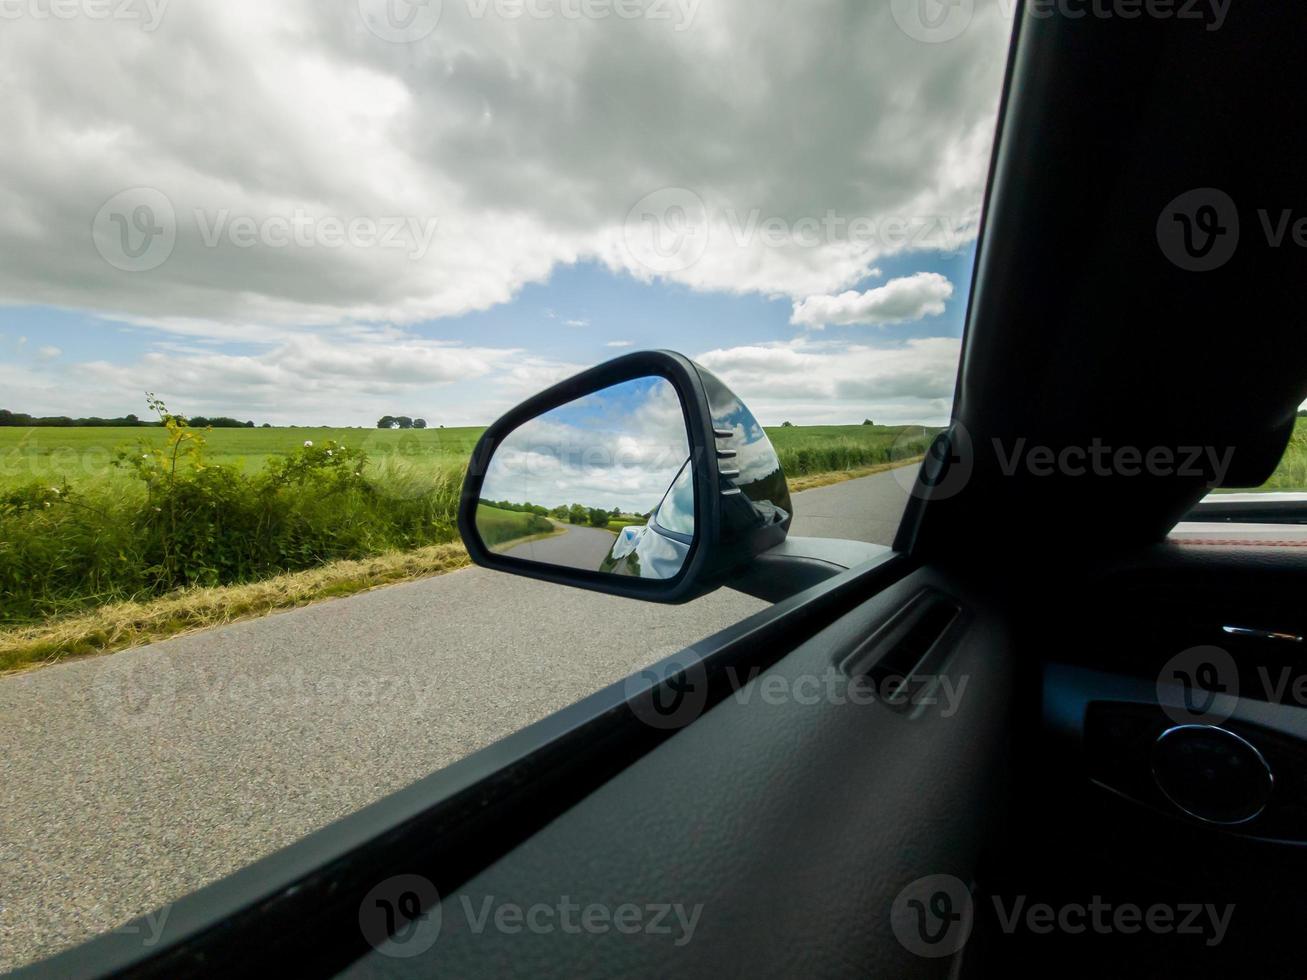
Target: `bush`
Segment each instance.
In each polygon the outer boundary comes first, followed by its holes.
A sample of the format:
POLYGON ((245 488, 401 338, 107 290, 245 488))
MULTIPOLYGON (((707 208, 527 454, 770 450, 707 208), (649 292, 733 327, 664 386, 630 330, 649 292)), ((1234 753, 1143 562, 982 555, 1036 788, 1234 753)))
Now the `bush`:
POLYGON ((130 478, 85 495, 72 486, 26 485, 0 495, 0 591, 5 595, 0 624, 18 624, 108 601, 161 595, 183 587, 235 584, 342 560, 457 540, 455 516, 462 479, 461 468, 419 478, 395 466, 383 467, 377 477, 365 476, 366 453, 334 443, 312 444, 269 461, 261 472, 249 476, 236 466, 206 462, 204 435, 152 400, 168 434, 166 446, 120 452, 115 464, 130 478))

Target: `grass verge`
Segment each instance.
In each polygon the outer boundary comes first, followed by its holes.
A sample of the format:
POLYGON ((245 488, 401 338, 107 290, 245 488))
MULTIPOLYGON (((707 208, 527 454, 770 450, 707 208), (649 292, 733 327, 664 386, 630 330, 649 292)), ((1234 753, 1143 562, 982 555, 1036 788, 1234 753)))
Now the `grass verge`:
POLYGON ((74 657, 119 651, 197 630, 393 584, 443 574, 471 564, 462 543, 434 545, 408 552, 389 553, 370 559, 341 561, 310 570, 277 576, 256 583, 187 590, 154 600, 112 603, 89 612, 36 625, 0 630, 0 675, 31 669, 74 657))
POLYGON ((908 465, 920 463, 924 457, 919 456, 908 459, 865 467, 813 474, 789 478, 787 482, 792 493, 796 493, 862 478, 893 470, 908 465))
MULTIPOLYGON (((461 542, 385 554, 371 559, 338 561, 310 570, 285 574, 248 584, 186 589, 161 598, 108 604, 83 613, 35 625, 0 630, 0 675, 34 669, 67 659, 119 651, 195 631, 395 584, 448 573, 468 566, 471 562, 461 542)), ((920 460, 916 459, 874 466, 801 476, 788 480, 792 493, 874 475, 920 460)), ((554 536, 555 532, 508 542, 507 548, 554 536)))

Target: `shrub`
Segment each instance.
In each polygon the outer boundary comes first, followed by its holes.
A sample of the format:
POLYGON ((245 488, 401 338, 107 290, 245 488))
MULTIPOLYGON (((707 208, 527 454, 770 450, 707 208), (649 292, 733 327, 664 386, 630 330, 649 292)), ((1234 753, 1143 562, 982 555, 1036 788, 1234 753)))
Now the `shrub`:
POLYGON ((237 466, 207 462, 204 435, 151 397, 151 404, 168 433, 164 448, 139 447, 119 453, 115 463, 128 478, 84 495, 66 483, 57 487, 29 484, 0 495, 0 624, 23 623, 107 601, 161 595, 183 587, 244 583, 341 559, 355 559, 457 540, 455 516, 462 479, 461 467, 420 475, 392 461, 367 476, 368 456, 361 450, 329 442, 270 459, 262 471, 250 476, 237 466))

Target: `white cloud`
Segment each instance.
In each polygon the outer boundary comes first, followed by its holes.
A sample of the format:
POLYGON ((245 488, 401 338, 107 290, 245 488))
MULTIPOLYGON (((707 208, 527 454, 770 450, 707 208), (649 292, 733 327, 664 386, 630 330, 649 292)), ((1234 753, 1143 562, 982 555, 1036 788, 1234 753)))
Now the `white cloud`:
MULTIPOLYGON (((899 31, 887 5, 845 0, 760 6, 753 0, 719 0, 702 6, 686 30, 646 19, 474 18, 464 4, 446 3, 438 28, 416 44, 385 43, 369 32, 353 2, 233 0, 220 4, 172 4, 157 29, 89 19, 10 19, 0 37, 0 60, 7 78, 5 152, 0 158, 0 301, 88 309, 168 325, 208 323, 292 330, 355 322, 409 323, 490 308, 563 266, 590 259, 644 279, 666 279, 698 288, 801 298, 836 293, 865 279, 879 256, 919 248, 950 248, 973 237, 1002 75, 1008 24, 994 3, 980 3, 969 31, 949 44, 924 46, 899 31), (163 192, 175 213, 175 245, 156 268, 126 273, 103 259, 87 230, 104 203, 125 189, 144 186, 163 192), (429 249, 274 244, 262 233, 251 247, 237 247, 226 235, 207 246, 204 231, 220 218, 264 228, 302 213, 314 223, 399 219, 435 230, 429 249), (651 269, 631 249, 627 223, 634 206, 654 191, 686 187, 704 203, 702 253, 682 268, 651 269)), ((106 220, 99 246, 127 230, 106 220)))
POLYGON ((59 347, 51 345, 46 345, 38 348, 38 357, 44 360, 51 360, 60 357, 63 352, 59 347))
POLYGON ((618 340, 616 341, 611 341, 606 344, 607 348, 623 349, 633 347, 634 343, 631 341, 618 340))
POLYGON ((850 291, 834 296, 812 296, 795 305, 791 324, 820 330, 827 325, 843 326, 858 325, 886 325, 920 320, 927 316, 936 316, 944 313, 946 300, 952 296, 955 288, 946 277, 937 273, 920 272, 912 276, 894 279, 884 285, 864 292, 850 291))
POLYGON ((616 386, 563 407, 517 429, 498 448, 487 473, 481 494, 484 499, 551 507, 580 503, 587 507, 618 508, 629 513, 648 513, 658 504, 690 454, 682 407, 674 388, 662 378, 616 386))
POLYGON ((960 341, 954 338, 922 338, 891 346, 876 347, 800 340, 788 343, 738 347, 708 351, 695 359, 714 372, 743 398, 763 425, 774 426, 788 420, 798 424, 844 423, 854 424, 868 417, 881 424, 940 424, 949 417, 960 353, 960 341))

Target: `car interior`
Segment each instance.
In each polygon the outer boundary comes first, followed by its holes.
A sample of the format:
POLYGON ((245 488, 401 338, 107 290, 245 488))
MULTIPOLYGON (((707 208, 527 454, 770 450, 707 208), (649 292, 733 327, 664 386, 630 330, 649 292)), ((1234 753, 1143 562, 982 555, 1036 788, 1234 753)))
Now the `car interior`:
POLYGON ((1307 24, 1301 4, 1233 2, 1219 32, 1196 20, 1043 16, 1031 1, 1018 8, 973 280, 952 424, 926 452, 894 548, 788 538, 785 505, 742 490, 730 391, 680 353, 654 352, 614 360, 529 400, 487 432, 473 459, 459 521, 474 561, 507 574, 674 605, 721 587, 768 598, 770 608, 177 902, 163 943, 146 950, 123 929, 16 972, 17 977, 347 976, 352 978, 647 976, 985 977, 1021 970, 1061 976, 1301 976, 1307 964, 1297 929, 1307 916, 1307 753, 1307 547, 1281 530, 1304 522, 1302 509, 1276 503, 1202 504, 1212 488, 1257 488, 1277 467, 1307 393, 1304 251, 1292 234, 1272 235, 1282 212, 1307 211, 1300 46, 1307 24), (665 577, 615 576, 512 558, 480 545, 474 518, 482 480, 501 440, 531 418, 618 383, 650 375, 672 382, 685 413, 696 500, 694 543, 665 577), (1159 248, 1159 214, 1192 189, 1217 188, 1236 203, 1238 248, 1212 271, 1184 269, 1159 248), (668 907, 665 931, 469 928, 492 900, 555 907, 560 900, 578 907, 668 907), (1046 447, 1052 457, 1079 446, 1203 448, 1174 473, 1012 466, 1013 445, 1046 447), (408 875, 433 887, 405 889, 380 937, 358 926, 379 885, 408 875), (771 698, 815 678, 846 696, 771 698), (1223 540, 1218 526, 1232 520, 1265 528, 1246 540, 1223 540), (1171 537, 1181 520, 1214 527, 1210 541, 1171 537), (404 943, 438 928, 439 942, 404 943))

